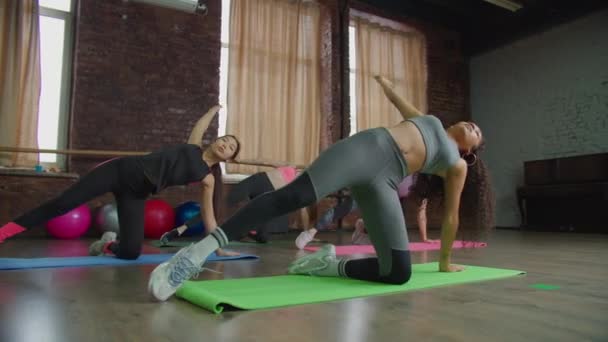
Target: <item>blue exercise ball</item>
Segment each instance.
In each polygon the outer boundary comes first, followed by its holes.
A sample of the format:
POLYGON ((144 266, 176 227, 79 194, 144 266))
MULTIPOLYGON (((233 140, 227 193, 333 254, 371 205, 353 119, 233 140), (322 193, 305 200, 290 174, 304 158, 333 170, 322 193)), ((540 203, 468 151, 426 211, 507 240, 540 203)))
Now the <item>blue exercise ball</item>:
MULTIPOLYGON (((198 216, 200 217, 200 211, 201 211, 199 203, 194 201, 189 201, 179 205, 175 209, 176 215, 176 219, 175 223, 176 227, 183 225, 187 221, 192 218, 198 216)), ((182 236, 190 236, 201 235, 205 232, 204 225, 201 219, 200 223, 192 227, 184 232, 182 236)))

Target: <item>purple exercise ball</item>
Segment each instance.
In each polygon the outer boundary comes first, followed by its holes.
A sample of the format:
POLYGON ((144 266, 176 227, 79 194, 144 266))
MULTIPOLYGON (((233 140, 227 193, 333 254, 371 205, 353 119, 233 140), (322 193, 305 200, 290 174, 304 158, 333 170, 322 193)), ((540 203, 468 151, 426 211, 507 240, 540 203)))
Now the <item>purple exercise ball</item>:
POLYGON ((403 198, 408 197, 410 190, 411 185, 412 187, 413 181, 413 177, 414 176, 410 175, 405 178, 402 181, 398 186, 398 192, 399 198, 403 198))

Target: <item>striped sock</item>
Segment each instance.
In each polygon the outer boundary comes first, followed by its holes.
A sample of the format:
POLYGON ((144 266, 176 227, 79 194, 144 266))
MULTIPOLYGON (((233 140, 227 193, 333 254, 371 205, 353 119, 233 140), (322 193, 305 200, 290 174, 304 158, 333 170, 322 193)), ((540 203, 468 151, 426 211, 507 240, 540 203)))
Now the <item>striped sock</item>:
POLYGON ((345 270, 345 265, 348 259, 336 259, 330 262, 329 262, 327 267, 323 269, 312 272, 313 275, 319 276, 342 277, 346 277, 345 270))
POLYGON ((196 259, 202 262, 207 259, 207 257, 219 248, 224 246, 228 244, 228 239, 226 235, 221 228, 218 227, 206 237, 200 241, 196 243, 193 247, 193 253, 196 259))

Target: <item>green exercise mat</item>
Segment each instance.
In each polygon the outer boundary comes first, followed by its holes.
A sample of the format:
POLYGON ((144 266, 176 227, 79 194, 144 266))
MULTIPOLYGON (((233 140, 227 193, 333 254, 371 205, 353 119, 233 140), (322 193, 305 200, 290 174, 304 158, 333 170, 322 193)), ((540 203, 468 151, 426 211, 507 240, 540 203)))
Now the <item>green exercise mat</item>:
POLYGON ((202 281, 187 281, 177 292, 176 296, 215 313, 221 313, 226 307, 246 310, 279 307, 294 305, 329 301, 394 293, 434 287, 497 279, 525 274, 523 271, 472 266, 467 266, 463 272, 448 273, 438 272, 438 263, 413 264, 413 274, 409 282, 404 285, 390 285, 336 277, 320 277, 296 275, 202 281))

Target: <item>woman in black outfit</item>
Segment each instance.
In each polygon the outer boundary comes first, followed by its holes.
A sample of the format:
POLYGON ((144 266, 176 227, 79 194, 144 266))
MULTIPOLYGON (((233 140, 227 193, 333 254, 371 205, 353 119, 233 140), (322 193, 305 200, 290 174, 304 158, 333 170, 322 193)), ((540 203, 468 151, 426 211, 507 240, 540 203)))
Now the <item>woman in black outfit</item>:
POLYGON ((113 193, 116 201, 120 226, 120 240, 116 240, 116 233, 106 232, 101 240, 94 242, 88 250, 91 255, 113 254, 122 259, 135 259, 140 255, 144 236, 144 210, 145 200, 150 194, 154 194, 169 186, 189 184, 195 182, 201 182, 203 207, 201 211, 201 216, 208 227, 217 227, 213 207, 213 198, 215 183, 213 168, 219 167, 219 162, 236 158, 240 149, 240 144, 236 137, 229 135, 218 138, 215 142, 203 150, 201 146, 203 134, 221 107, 216 105, 200 118, 194 127, 186 144, 170 146, 143 156, 132 156, 114 159, 97 167, 87 174, 57 197, 26 213, 0 228, 0 242, 14 235, 37 226, 52 218, 66 213, 72 209, 96 197, 109 192, 113 193))

